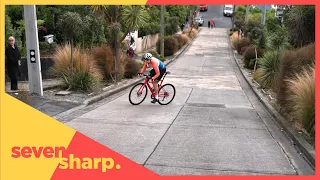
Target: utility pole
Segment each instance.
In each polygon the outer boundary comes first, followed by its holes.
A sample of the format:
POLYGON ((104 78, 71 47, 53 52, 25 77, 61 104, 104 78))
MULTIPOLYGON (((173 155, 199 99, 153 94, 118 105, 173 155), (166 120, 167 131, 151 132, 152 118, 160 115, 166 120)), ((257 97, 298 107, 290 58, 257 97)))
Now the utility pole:
POLYGON ((160 45, 161 49, 161 56, 164 57, 164 5, 161 5, 161 38, 160 36, 161 40, 161 47, 160 45))
POLYGON ((266 5, 265 3, 264 8, 262 12, 262 22, 260 22, 264 25, 265 25, 266 17, 266 5))
POLYGON ((36 9, 35 5, 24 5, 24 16, 25 30, 26 38, 27 56, 28 72, 29 88, 29 92, 32 94, 37 94, 41 96, 43 96, 42 80, 41 70, 41 66, 39 48, 38 33, 37 24, 36 9))
POLYGON ((236 5, 233 6, 232 19, 232 29, 236 28, 235 27, 234 22, 234 18, 236 9, 236 5))
POLYGON ((249 9, 249 5, 246 5, 246 11, 245 18, 245 22, 249 21, 248 20, 249 9))

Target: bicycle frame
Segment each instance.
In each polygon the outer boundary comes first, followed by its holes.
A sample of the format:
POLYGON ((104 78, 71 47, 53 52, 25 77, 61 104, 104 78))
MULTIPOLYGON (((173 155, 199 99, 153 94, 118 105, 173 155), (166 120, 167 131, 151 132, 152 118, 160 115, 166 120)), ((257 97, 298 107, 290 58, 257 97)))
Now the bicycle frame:
MULTIPOLYGON (((146 85, 152 94, 153 97, 155 97, 155 94, 150 84, 151 84, 150 80, 146 78, 145 77, 144 85, 146 85)), ((167 71, 163 76, 158 83, 159 85, 159 89, 161 88, 165 77, 167 75, 167 71)), ((146 86, 141 86, 139 90, 138 89, 138 93, 142 93, 141 92, 144 88, 146 86)), ((159 97, 164 97, 167 95, 163 94, 158 94, 159 97)))

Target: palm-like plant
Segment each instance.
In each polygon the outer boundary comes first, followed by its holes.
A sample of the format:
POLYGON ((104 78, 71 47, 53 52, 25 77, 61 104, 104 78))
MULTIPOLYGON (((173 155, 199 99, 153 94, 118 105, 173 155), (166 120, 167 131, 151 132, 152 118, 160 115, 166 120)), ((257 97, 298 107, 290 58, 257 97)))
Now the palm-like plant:
POLYGON ((276 90, 276 88, 279 72, 280 67, 281 63, 281 59, 279 58, 278 57, 278 53, 273 51, 269 51, 265 53, 263 57, 259 59, 261 61, 259 61, 261 73, 261 78, 262 86, 266 88, 270 88, 274 90, 276 90))
MULTIPOLYGON (((92 6, 92 9, 99 15, 103 17, 109 26, 109 30, 110 38, 109 45, 112 49, 114 58, 115 66, 115 73, 119 72, 118 71, 118 65, 117 63, 121 54, 121 50, 120 46, 122 41, 124 40, 128 33, 135 29, 145 26, 149 20, 149 16, 148 12, 145 7, 146 6, 132 5, 125 6, 119 5, 100 5, 98 6, 92 6)), ((117 81, 117 78, 114 79, 117 81)))

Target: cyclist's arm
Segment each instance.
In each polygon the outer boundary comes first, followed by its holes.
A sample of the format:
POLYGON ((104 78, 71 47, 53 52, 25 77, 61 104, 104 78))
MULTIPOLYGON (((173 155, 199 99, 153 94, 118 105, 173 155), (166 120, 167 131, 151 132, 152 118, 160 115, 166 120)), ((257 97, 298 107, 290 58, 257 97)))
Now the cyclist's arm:
POLYGON ((145 62, 143 67, 142 68, 140 72, 141 74, 145 72, 143 71, 145 71, 147 67, 147 63, 145 62))
POLYGON ((156 62, 157 61, 151 61, 151 65, 153 69, 154 69, 156 73, 155 76, 152 77, 152 80, 154 80, 161 75, 160 74, 160 73, 158 65, 156 62))

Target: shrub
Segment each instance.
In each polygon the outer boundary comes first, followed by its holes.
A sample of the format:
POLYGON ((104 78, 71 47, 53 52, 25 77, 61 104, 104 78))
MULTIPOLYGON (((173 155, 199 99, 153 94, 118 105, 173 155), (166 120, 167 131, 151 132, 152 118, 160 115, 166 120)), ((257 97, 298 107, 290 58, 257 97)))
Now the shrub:
POLYGON ((237 49, 238 44, 239 40, 237 38, 233 38, 233 36, 231 40, 232 49, 237 49))
POLYGON ((258 46, 263 48, 265 43, 264 41, 265 39, 264 32, 264 28, 261 23, 260 20, 249 19, 247 23, 245 24, 244 31, 243 31, 245 36, 248 37, 251 42, 255 42, 255 44, 259 44, 260 45, 258 46))
POLYGON ((129 78, 131 78, 137 75, 137 74, 140 70, 140 65, 138 61, 137 63, 137 61, 133 59, 127 58, 126 61, 124 75, 124 77, 129 78))
POLYGON ((46 53, 50 52, 51 48, 50 49, 50 44, 49 44, 46 42, 39 42, 39 47, 40 53, 46 53))
POLYGON ((241 48, 241 52, 245 52, 248 47, 251 47, 249 46, 245 46, 241 48))
POLYGON ((183 45, 184 45, 188 44, 191 40, 186 34, 182 34, 181 37, 181 41, 182 39, 183 45))
POLYGON ((256 60, 257 59, 251 59, 247 68, 252 69, 254 69, 255 64, 256 60))
POLYGON ((179 50, 182 46, 183 47, 184 44, 183 43, 181 39, 182 39, 181 36, 183 36, 179 34, 175 34, 171 36, 173 37, 177 40, 178 44, 178 48, 179 50))
POLYGON ((265 49, 267 45, 267 32, 264 30, 263 29, 260 35, 260 39, 257 40, 257 43, 259 47, 265 49))
POLYGON ((104 77, 107 79, 111 78, 110 77, 110 73, 114 71, 114 62, 112 50, 111 51, 110 47, 105 45, 105 46, 100 47, 96 47, 91 50, 91 53, 93 57, 93 59, 96 63, 101 71, 104 73, 104 77))
POLYGON ((291 104, 293 108, 294 111, 292 111, 293 114, 295 119, 302 124, 305 130, 310 133, 314 136, 315 130, 315 70, 312 66, 312 68, 303 68, 300 73, 295 75, 295 77, 289 80, 288 81, 288 88, 291 95, 290 94, 291 100, 291 104))
POLYGON ((231 41, 232 47, 233 49, 237 49, 238 44, 241 39, 241 36, 238 36, 238 32, 233 32, 231 36, 231 41))
POLYGON ((260 68, 256 69, 256 70, 253 75, 253 79, 260 84, 261 82, 261 68, 260 68))
POLYGON ((178 48, 180 49, 190 41, 190 39, 187 35, 183 34, 184 35, 179 34, 176 34, 172 36, 177 39, 178 43, 178 48))
POLYGON ((260 74, 261 78, 261 84, 263 87, 270 88, 274 90, 277 85, 277 81, 279 73, 281 62, 281 60, 277 53, 278 52, 271 51, 269 51, 265 53, 262 58, 259 59, 259 65, 261 72, 260 74))
POLYGON ((263 29, 262 25, 260 21, 261 20, 256 20, 250 19, 246 24, 245 22, 244 30, 243 32, 246 37, 249 36, 251 35, 248 33, 252 33, 252 32, 256 30, 254 29, 263 29))
POLYGON ((274 32, 270 33, 269 34, 268 38, 269 42, 269 48, 278 51, 280 51, 282 47, 286 44, 287 40, 287 33, 286 29, 280 26, 278 26, 275 30, 274 28, 274 32))
POLYGON ((237 52, 242 55, 244 52, 241 51, 241 48, 246 46, 250 46, 251 44, 250 40, 247 38, 242 38, 237 45, 237 52))
MULTIPOLYGON (((253 58, 255 61, 256 57, 255 48, 251 46, 249 47, 247 47, 245 52, 243 54, 243 63, 244 63, 246 68, 253 69, 252 65, 250 68, 250 62, 253 58)), ((261 48, 257 48, 257 56, 258 58, 262 56, 263 54, 263 50, 261 48)))
POLYGON ((285 79, 289 79, 294 77, 296 73, 300 73, 301 72, 303 67, 306 67, 311 65, 316 62, 315 61, 315 45, 312 43, 307 46, 294 50, 284 52, 283 56, 281 56, 282 60, 281 61, 282 63, 277 82, 278 82, 277 95, 277 100, 279 104, 283 107, 285 111, 290 112, 291 108, 288 106, 289 100, 288 86, 288 84, 285 80, 285 79))
MULTIPOLYGON (((169 36, 164 38, 164 56, 171 56, 175 54, 178 50, 179 44, 178 46, 178 41, 173 37, 171 36, 169 36)), ((157 45, 157 52, 160 53, 160 40, 158 40, 157 45)))
POLYGON ((71 68, 71 47, 68 43, 66 45, 58 47, 53 59, 54 59, 54 66, 52 67, 52 71, 64 80, 65 87, 71 90, 75 90, 86 91, 91 90, 98 85, 102 77, 100 72, 95 63, 89 55, 85 52, 81 52, 78 48, 74 48, 73 57, 73 68, 71 68))
POLYGON ((183 34, 187 34, 189 38, 193 39, 194 38, 197 36, 198 32, 195 28, 192 28, 192 31, 190 26, 189 28, 184 30, 183 33, 183 34), (191 33, 190 31, 191 29, 191 33))

